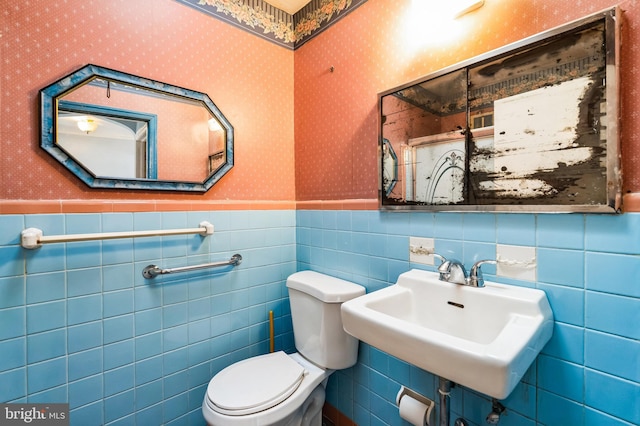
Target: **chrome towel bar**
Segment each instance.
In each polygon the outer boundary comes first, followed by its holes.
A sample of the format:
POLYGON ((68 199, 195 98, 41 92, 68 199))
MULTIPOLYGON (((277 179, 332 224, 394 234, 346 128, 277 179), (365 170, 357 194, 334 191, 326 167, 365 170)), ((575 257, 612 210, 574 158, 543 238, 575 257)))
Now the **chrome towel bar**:
POLYGON ((203 236, 214 234, 214 226, 206 220, 200 223, 198 228, 191 228, 167 230, 134 231, 102 233, 80 234, 61 235, 53 236, 43 236, 43 230, 36 228, 27 228, 21 232, 21 244, 23 248, 32 249, 38 248, 47 243, 77 242, 79 241, 102 240, 124 238, 162 236, 192 234, 199 234, 203 236))
POLYGON ((144 278, 151 279, 159 275, 169 274, 181 272, 185 272, 215 267, 228 266, 228 265, 235 266, 239 265, 242 261, 242 256, 239 254, 234 254, 229 260, 196 265, 190 266, 167 269, 163 269, 155 265, 149 265, 145 267, 142 273, 144 278))

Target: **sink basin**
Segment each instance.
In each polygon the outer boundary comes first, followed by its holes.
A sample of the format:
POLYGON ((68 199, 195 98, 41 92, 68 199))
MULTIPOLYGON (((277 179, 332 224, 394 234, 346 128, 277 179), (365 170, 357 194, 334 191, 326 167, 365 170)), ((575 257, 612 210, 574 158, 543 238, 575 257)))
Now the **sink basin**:
POLYGON ((441 281, 438 273, 419 270, 412 270, 400 275, 396 284, 351 300, 342 304, 341 312, 344 329, 358 339, 394 356, 443 378, 498 399, 507 398, 551 336, 553 328, 553 315, 545 293, 540 290, 488 282, 481 288, 460 285, 441 281))

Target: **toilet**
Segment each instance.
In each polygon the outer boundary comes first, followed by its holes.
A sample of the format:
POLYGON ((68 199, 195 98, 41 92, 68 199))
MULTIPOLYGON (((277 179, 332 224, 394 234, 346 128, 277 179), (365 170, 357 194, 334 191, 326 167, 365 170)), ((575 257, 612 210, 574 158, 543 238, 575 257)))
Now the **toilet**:
POLYGON ((354 283, 312 271, 303 271, 292 274, 287 280, 296 353, 290 354, 281 351, 253 357, 235 363, 227 367, 214 376, 209 383, 202 407, 203 414, 207 424, 214 426, 256 426, 263 425, 320 426, 322 422, 322 409, 325 398, 325 388, 329 377, 335 370, 349 368, 357 362, 358 340, 346 333, 342 325, 340 307, 343 302, 365 294, 365 288, 354 283))

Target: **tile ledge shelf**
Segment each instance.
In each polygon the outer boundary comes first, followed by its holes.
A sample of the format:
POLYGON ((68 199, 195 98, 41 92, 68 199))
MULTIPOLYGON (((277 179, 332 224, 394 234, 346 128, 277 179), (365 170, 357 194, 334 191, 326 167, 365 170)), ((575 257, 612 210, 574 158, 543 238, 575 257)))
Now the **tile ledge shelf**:
POLYGON ((636 212, 640 212, 640 192, 635 192, 631 193, 623 195, 623 211, 627 213, 636 212))
MULTIPOLYGON (((313 200, 297 201, 289 200, 219 200, 201 201, 157 200, 75 200, 0 200, 0 214, 41 214, 64 213, 97 213, 175 211, 205 211, 228 210, 378 210, 378 199, 313 200)), ((625 213, 640 212, 640 191, 623 195, 623 209, 625 213)))
POLYGON ((316 200, 296 201, 296 210, 378 210, 378 199, 344 199, 342 200, 316 200))
POLYGON ((139 212, 196 211, 233 210, 294 210, 297 204, 293 201, 285 200, 213 200, 209 201, 171 200, 79 200, 0 200, 0 214, 43 214, 66 213, 106 213, 139 212))

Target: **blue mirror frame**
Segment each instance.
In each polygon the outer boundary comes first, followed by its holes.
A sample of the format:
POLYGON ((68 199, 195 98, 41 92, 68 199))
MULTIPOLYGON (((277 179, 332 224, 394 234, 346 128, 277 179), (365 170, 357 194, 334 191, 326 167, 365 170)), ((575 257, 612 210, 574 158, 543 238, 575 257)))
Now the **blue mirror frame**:
POLYGON ((234 163, 234 131, 233 127, 207 94, 110 69, 89 64, 40 90, 41 115, 40 124, 41 147, 82 181, 90 187, 97 188, 180 191, 193 192, 206 192, 232 168, 234 163), (216 118, 225 131, 225 161, 202 182, 190 182, 167 180, 143 179, 127 179, 100 177, 94 175, 57 145, 57 134, 56 129, 57 123, 58 105, 62 96, 89 82, 96 78, 102 78, 114 82, 150 91, 183 100, 195 101, 208 110, 212 116, 216 118))

